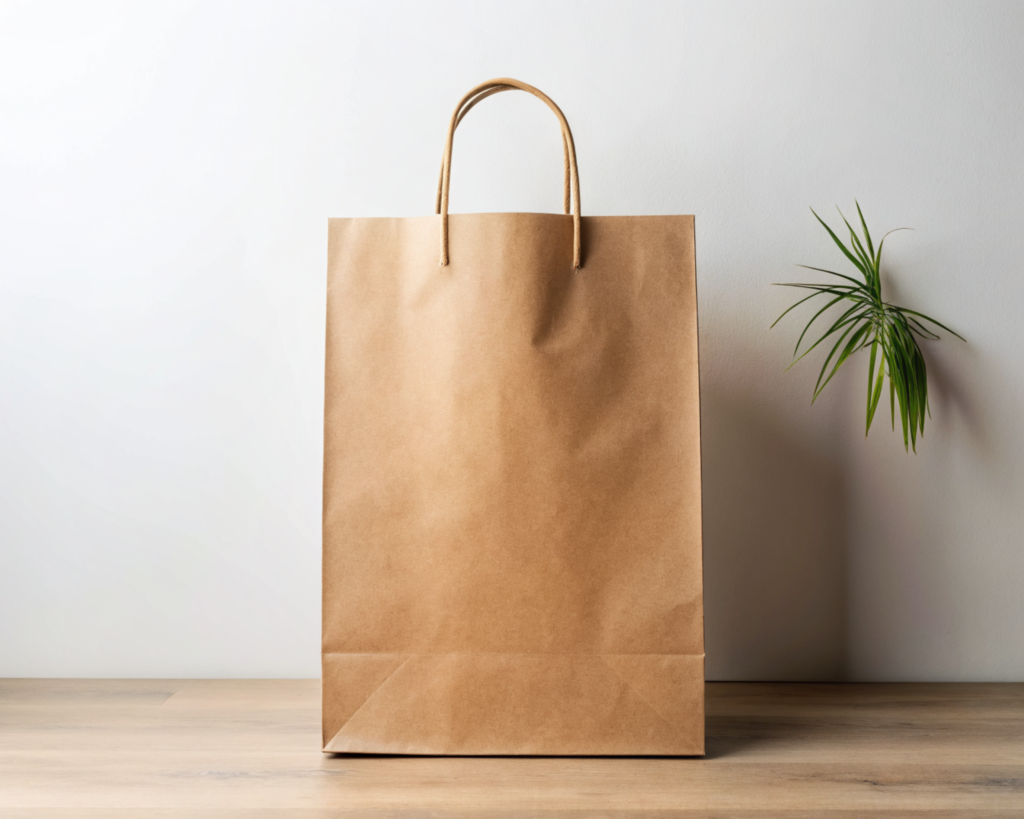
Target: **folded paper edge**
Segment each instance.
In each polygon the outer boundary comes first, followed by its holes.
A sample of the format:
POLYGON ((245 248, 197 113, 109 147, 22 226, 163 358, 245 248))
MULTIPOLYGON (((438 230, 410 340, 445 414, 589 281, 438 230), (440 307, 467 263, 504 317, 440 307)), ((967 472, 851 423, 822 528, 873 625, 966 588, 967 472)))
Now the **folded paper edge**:
MULTIPOLYGON (((321 750, 325 753, 331 753, 329 747, 352 719, 378 694, 383 686, 402 668, 415 657, 422 655, 410 654, 405 656, 403 660, 380 682, 359 706, 337 728, 330 740, 325 741, 321 750)), ((320 658, 323 664, 323 658, 329 656, 357 656, 371 654, 377 656, 397 655, 404 656, 397 652, 360 652, 356 653, 334 652, 323 652, 320 658)))
MULTIPOLYGON (((348 750, 332 750, 331 746, 344 730, 348 723, 374 699, 389 680, 414 658, 426 656, 508 656, 512 657, 565 656, 596 658, 642 702, 668 726, 674 728, 673 722, 668 719, 619 672, 603 658, 613 656, 618 657, 631 656, 627 653, 590 654, 570 652, 422 652, 407 654, 400 652, 322 652, 321 658, 336 656, 398 655, 405 657, 374 689, 363 702, 336 730, 329 741, 325 741, 322 748, 322 753, 348 753, 348 750)), ((636 653, 637 657, 667 657, 692 658, 701 660, 701 669, 705 667, 706 653, 673 653, 669 654, 649 653, 636 653)), ((425 755, 435 755, 425 751, 418 753, 405 750, 404 754, 425 755)), ((704 739, 702 730, 701 745, 702 749, 699 755, 703 755, 704 739)), ((389 753, 402 755, 404 751, 396 750, 389 753)), ((564 756, 579 756, 576 754, 567 754, 564 756)), ((701 711, 707 714, 703 706, 701 711)), ((645 754, 634 754, 641 757, 645 754)))

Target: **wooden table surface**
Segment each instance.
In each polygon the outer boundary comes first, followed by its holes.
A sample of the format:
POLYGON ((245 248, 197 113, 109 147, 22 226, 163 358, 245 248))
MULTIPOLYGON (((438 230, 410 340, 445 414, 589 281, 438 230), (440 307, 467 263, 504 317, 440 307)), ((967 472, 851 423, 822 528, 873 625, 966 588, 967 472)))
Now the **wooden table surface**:
POLYGON ((790 684, 708 683, 707 758, 459 758, 323 756, 319 749, 319 681, 0 680, 0 817, 83 817, 423 817, 704 817, 1024 817, 1024 684, 790 684))

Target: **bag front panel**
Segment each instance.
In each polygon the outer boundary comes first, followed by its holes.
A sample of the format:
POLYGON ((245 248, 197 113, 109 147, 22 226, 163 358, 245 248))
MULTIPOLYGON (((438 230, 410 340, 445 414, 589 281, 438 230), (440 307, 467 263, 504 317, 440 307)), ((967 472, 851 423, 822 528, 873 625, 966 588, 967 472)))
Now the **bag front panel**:
POLYGON ((544 214, 451 215, 449 266, 437 265, 437 218, 330 220, 324 496, 324 654, 558 654, 703 656, 700 466, 696 307, 692 217, 592 217, 584 219, 585 267, 575 272, 571 264, 571 218, 544 214))

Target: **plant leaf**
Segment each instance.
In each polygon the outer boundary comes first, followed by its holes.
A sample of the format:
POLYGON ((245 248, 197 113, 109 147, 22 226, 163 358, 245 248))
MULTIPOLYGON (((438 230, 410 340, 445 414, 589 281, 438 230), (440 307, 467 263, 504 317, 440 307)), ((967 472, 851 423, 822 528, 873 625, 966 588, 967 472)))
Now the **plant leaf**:
POLYGON ((864 290, 863 286, 857 287, 853 287, 849 285, 821 284, 805 283, 793 283, 779 282, 771 284, 774 286, 781 286, 798 288, 819 290, 823 292, 839 292, 844 291, 852 293, 864 290))
POLYGON ((880 268, 880 261, 883 245, 886 238, 893 233, 904 230, 912 230, 912 228, 902 227, 903 228, 898 228, 888 231, 882 238, 879 243, 875 259, 875 265, 876 269, 880 268))
POLYGON ((954 331, 937 321, 921 313, 901 307, 894 307, 893 309, 898 311, 901 313, 905 313, 919 317, 945 330, 963 341, 967 340, 954 331))
POLYGON ((874 377, 877 351, 880 343, 876 339, 872 341, 871 347, 867 385, 866 414, 866 419, 865 436, 867 437, 870 428, 871 418, 871 406, 874 387, 874 377))
POLYGON ((865 275, 866 282, 870 285, 873 279, 872 275, 872 261, 866 252, 852 227, 841 210, 837 207, 839 213, 849 231, 851 242, 851 246, 863 265, 863 271, 865 275))
POLYGON ((849 276, 832 271, 801 264, 797 266, 807 269, 829 274, 835 276, 845 279, 853 283, 854 286, 858 289, 865 290, 865 284, 849 276))
POLYGON ((938 340, 940 337, 920 324, 915 318, 908 318, 908 321, 911 331, 925 339, 930 340, 938 340))
POLYGON ((833 240, 846 256, 862 273, 866 273, 861 262, 857 260, 833 231, 812 208, 811 210, 815 217, 827 231, 833 240))
POLYGON ((884 357, 879 361, 879 366, 874 393, 869 407, 866 425, 866 437, 872 423, 879 401, 884 383, 885 370, 884 357))
POLYGON ((796 357, 798 353, 800 344, 813 323, 820 315, 832 306, 846 297, 840 296, 831 301, 814 315, 805 327, 799 338, 794 351, 793 356, 796 357))
POLYGON ((830 374, 820 386, 816 388, 815 399, 820 393, 842 365, 857 348, 856 345, 871 328, 870 322, 866 322, 857 329, 848 341, 846 346, 836 362, 830 374))
POLYGON ((813 293, 799 300, 788 308, 770 325, 769 330, 775 327, 781 319, 791 311, 800 305, 809 300, 823 294, 821 291, 813 293))
POLYGON ((855 203, 860 222, 864 232, 864 236, 866 241, 868 253, 870 257, 874 258, 874 250, 869 231, 858 201, 855 199, 855 203))
POLYGON ((869 311, 865 310, 863 313, 851 316, 851 313, 858 309, 861 305, 856 305, 844 313, 823 335, 802 354, 790 364, 787 370, 808 354, 823 341, 837 331, 848 324, 853 323, 867 315, 869 311))

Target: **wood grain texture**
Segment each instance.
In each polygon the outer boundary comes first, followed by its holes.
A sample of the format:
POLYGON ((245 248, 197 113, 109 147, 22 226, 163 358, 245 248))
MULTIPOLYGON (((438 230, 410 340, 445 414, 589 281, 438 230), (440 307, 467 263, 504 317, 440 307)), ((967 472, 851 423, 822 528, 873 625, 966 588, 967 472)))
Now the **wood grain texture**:
POLYGON ((284 817, 402 817, 638 817, 722 819, 726 817, 930 817, 1024 817, 1024 684, 901 684, 839 685, 708 683, 707 758, 442 758, 321 755, 319 748, 319 681, 5 680, 0 681, 0 816, 6 817, 284 817))

